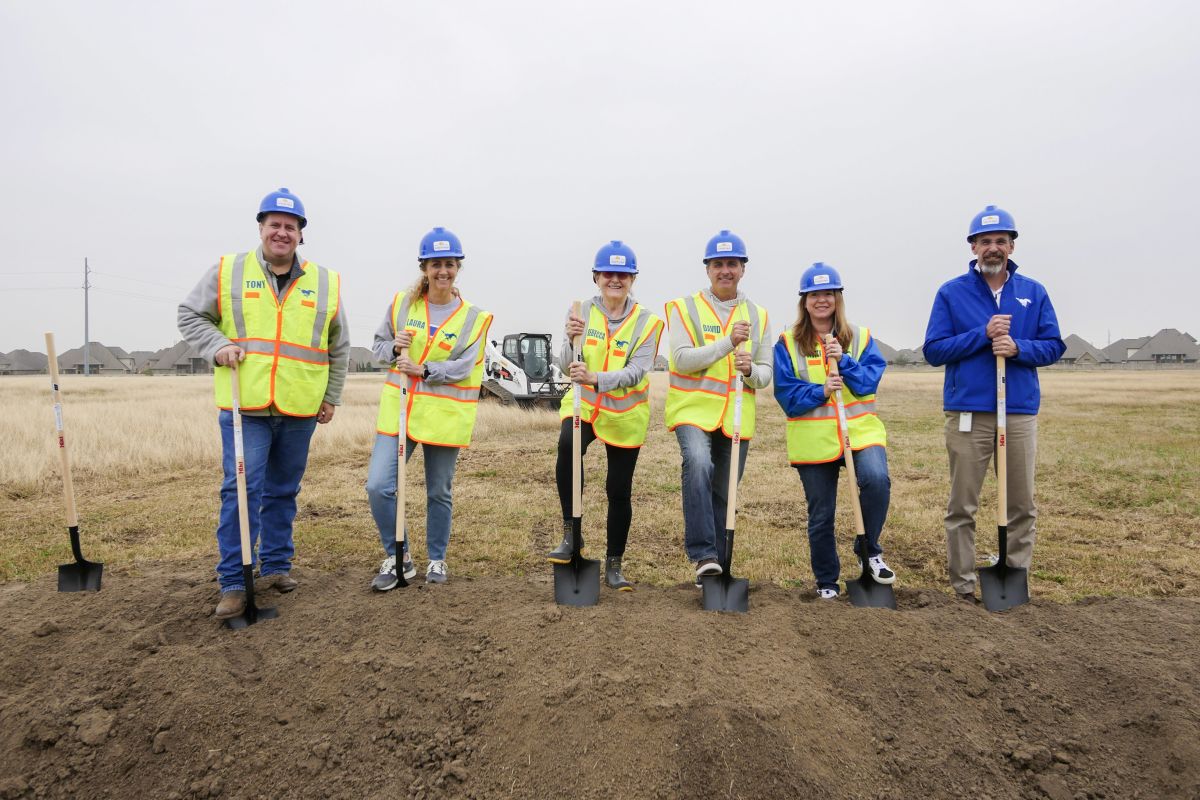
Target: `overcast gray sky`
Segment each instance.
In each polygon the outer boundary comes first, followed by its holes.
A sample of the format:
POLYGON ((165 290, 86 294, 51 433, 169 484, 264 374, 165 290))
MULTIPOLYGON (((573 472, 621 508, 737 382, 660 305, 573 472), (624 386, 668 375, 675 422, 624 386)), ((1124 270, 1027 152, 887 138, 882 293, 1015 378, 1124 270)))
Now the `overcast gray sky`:
POLYGON ((799 273, 817 259, 841 269, 851 318, 897 348, 918 346, 937 285, 966 269, 968 220, 988 202, 1012 211, 1021 233, 1013 260, 1048 287, 1064 330, 1099 344, 1172 326, 1200 337, 1199 286, 1193 245, 1196 211, 1200 10, 1188 2, 827 3, 471 2, 0 2, 0 209, 6 312, 0 316, 0 351, 43 348, 42 331, 57 331, 60 351, 82 343, 82 260, 94 268, 90 338, 129 349, 155 349, 175 342, 175 305, 219 255, 257 246, 256 207, 264 193, 286 185, 303 198, 310 221, 303 256, 341 271, 353 342, 367 347, 392 293, 415 277, 417 241, 434 224, 459 233, 468 256, 459 283, 465 296, 495 314, 494 334, 543 330, 561 336, 561 318, 571 298, 591 296, 590 265, 597 247, 616 237, 634 247, 642 270, 634 294, 653 308, 706 284, 700 259, 706 239, 725 226, 745 237, 751 260, 742 288, 768 308, 776 332, 794 318, 799 273))

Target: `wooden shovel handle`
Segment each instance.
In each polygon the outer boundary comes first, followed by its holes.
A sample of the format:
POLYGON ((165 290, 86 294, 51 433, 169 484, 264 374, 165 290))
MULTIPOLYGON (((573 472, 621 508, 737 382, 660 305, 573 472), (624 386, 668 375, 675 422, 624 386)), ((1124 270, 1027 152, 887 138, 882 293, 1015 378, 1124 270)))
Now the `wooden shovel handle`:
MULTIPOLYGON (((241 559, 243 567, 250 566, 253 562, 248 514, 248 504, 246 480, 243 430, 240 403, 240 385, 237 359, 232 359, 230 365, 231 409, 235 458, 235 477, 238 502, 238 511, 241 547, 241 559)), ((248 592, 253 587, 247 587, 248 592)))
MULTIPOLYGON (((856 527, 857 536, 865 536, 865 525, 863 517, 850 436, 846 417, 842 390, 835 390, 834 396, 838 414, 839 436, 841 440, 844 462, 846 467, 856 527)), ((828 362, 828 375, 836 376, 840 374, 836 359, 829 357, 828 362)))
POLYGON ((58 367, 53 332, 45 332, 45 338, 56 428, 56 436, 63 478, 66 515, 68 527, 78 527, 78 521, 74 489, 68 449, 64 429, 58 367))
MULTIPOLYGON (((582 383, 575 383, 573 387, 572 455, 572 516, 577 519, 582 517, 582 471, 581 416, 581 397, 582 383)), ((582 361, 582 333, 572 339, 574 361, 582 361)), ((581 302, 577 300, 572 303, 573 314, 577 317, 581 317, 581 302)))
POLYGON ((1002 527, 1006 527, 1008 522, 1007 482, 1007 459, 1006 455, 1007 443, 1006 404, 1006 357, 996 356, 997 409, 996 414, 996 463, 998 486, 997 524, 1002 527))
MULTIPOLYGON (((410 377, 406 374, 402 374, 399 398, 397 445, 396 517, 395 530, 397 569, 397 575, 402 574, 403 548, 406 536, 405 528, 406 490, 406 465, 408 388, 410 377)), ((397 359, 405 358, 408 348, 400 348, 397 359)))

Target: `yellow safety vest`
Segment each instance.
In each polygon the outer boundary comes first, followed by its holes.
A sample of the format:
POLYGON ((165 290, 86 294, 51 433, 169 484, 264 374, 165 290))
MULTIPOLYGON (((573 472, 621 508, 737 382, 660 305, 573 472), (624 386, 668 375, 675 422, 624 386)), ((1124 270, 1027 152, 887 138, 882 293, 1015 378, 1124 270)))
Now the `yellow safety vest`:
MULTIPOLYGON (((788 460, 793 464, 827 463, 841 458, 843 454, 842 436, 839 427, 835 400, 831 395, 825 403, 795 418, 788 418, 786 426, 788 460)), ((886 446, 886 431, 876 412, 875 395, 856 396, 846 385, 842 392, 852 450, 858 451, 873 446, 886 446)), ((824 384, 828 374, 823 343, 818 342, 818 355, 811 357, 801 354, 789 330, 780 336, 785 342, 796 377, 808 382, 824 384)), ((855 359, 860 358, 870 340, 869 328, 855 327, 849 350, 855 359)))
MULTIPOLYGON (((402 381, 408 381, 407 436, 414 441, 433 445, 461 447, 469 446, 475 422, 484 362, 484 348, 480 347, 478 359, 468 377, 456 383, 433 385, 418 377, 407 375, 392 367, 383 386, 377 419, 377 432, 391 436, 398 436, 399 397, 402 381)), ((405 292, 398 292, 393 299, 391 310, 393 330, 409 330, 413 336, 408 355, 411 360, 419 364, 457 359, 471 346, 485 337, 493 316, 460 298, 460 305, 437 330, 435 336, 430 339, 428 306, 424 297, 411 302, 405 292)))
MULTIPOLYGON (((593 386, 584 385, 580 396, 582 420, 591 424, 597 437, 609 445, 630 448, 640 447, 645 441, 650 416, 649 395, 649 370, 636 385, 598 394, 593 386)), ((631 355, 653 335, 657 344, 663 325, 658 317, 635 303, 628 317, 612 335, 608 336, 608 320, 603 310, 592 300, 582 350, 583 359, 589 371, 597 372, 621 370, 627 363, 631 355)), ((561 401, 560 414, 563 419, 573 416, 574 384, 561 401)))
MULTIPOLYGON (((254 252, 222 255, 219 271, 218 299, 219 329, 228 339, 246 352, 245 360, 238 366, 241 408, 249 411, 273 406, 283 414, 302 417, 315 416, 324 398, 329 374, 329 329, 340 303, 340 274, 307 261, 300 264, 302 274, 290 284, 282 298, 276 298, 273 275, 260 264, 254 252)), ((223 409, 232 408, 229 368, 219 366, 214 369, 214 392, 216 404, 223 409)))
MULTIPOLYGON (((676 369, 673 350, 669 355, 669 388, 665 410, 665 421, 669 430, 688 423, 710 432, 720 426, 725 435, 732 438, 733 404, 730 400, 734 374, 732 353, 699 372, 681 373, 676 369)), ((704 346, 727 334, 735 321, 749 321, 751 328, 749 345, 751 349, 757 347, 759 338, 767 325, 767 311, 762 307, 747 301, 738 304, 724 324, 700 291, 693 295, 672 301, 665 306, 669 325, 671 305, 675 307, 695 347, 704 346)), ((755 432, 755 391, 748 386, 743 390, 750 395, 743 403, 740 438, 749 440, 755 432)))

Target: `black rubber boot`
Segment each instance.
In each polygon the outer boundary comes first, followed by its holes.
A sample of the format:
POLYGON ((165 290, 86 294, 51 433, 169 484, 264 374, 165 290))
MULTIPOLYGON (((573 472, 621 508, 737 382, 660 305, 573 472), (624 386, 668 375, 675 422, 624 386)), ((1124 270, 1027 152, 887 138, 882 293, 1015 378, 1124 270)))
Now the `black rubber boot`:
MULTIPOLYGON (((563 538, 561 543, 553 550, 546 557, 549 562, 557 564, 565 564, 570 563, 573 550, 572 541, 572 520, 564 520, 563 525, 563 538)), ((582 534, 580 535, 580 553, 584 550, 582 534)))
POLYGON ((634 591, 634 585, 625 578, 621 572, 622 560, 620 557, 607 557, 605 564, 605 581, 606 585, 619 591, 634 591))

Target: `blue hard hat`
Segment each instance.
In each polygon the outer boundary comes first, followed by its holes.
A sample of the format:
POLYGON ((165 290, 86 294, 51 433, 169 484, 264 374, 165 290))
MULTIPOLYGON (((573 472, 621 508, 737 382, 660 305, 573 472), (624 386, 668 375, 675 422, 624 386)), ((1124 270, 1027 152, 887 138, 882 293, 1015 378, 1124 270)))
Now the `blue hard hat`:
POLYGON ((435 227, 421 239, 419 250, 419 261, 431 258, 439 258, 452 257, 461 259, 465 258, 460 240, 456 235, 442 227, 435 227))
POLYGON ((261 223, 268 213, 284 213, 296 216, 299 220, 300 228, 303 229, 307 223, 303 204, 300 199, 289 191, 285 186, 276 191, 269 194, 262 199, 256 220, 261 223))
POLYGON ((840 275, 836 269, 822 262, 817 262, 805 270, 801 277, 799 294, 804 294, 815 291, 823 291, 844 290, 840 275))
POLYGON ((613 240, 600 248, 595 257, 593 272, 617 272, 638 274, 636 254, 629 246, 618 240, 613 240))
POLYGON ((988 205, 984 210, 980 212, 972 219, 967 239, 970 243, 977 234, 988 232, 1007 232, 1011 234, 1013 239, 1017 238, 1017 230, 1012 215, 1006 211, 994 205, 988 205))
POLYGON ((721 230, 717 235, 711 238, 706 246, 704 259, 705 263, 712 258, 738 258, 747 262, 748 258, 744 242, 740 237, 728 230, 721 230))

